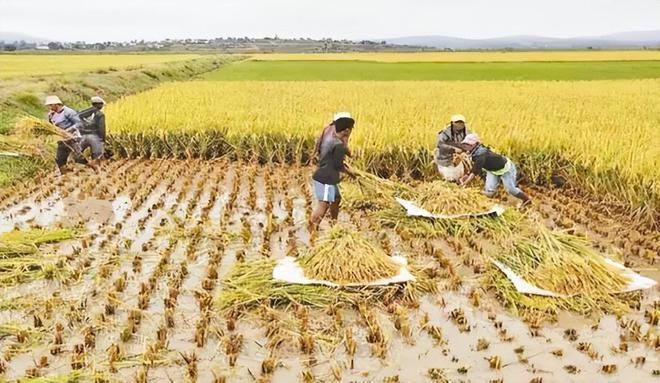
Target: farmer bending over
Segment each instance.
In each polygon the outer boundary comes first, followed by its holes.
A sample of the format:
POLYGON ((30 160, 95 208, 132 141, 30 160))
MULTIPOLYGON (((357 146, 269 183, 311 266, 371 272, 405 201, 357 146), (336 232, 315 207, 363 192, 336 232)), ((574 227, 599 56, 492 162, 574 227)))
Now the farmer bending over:
POLYGON ((464 115, 457 114, 452 116, 449 125, 443 130, 438 133, 438 138, 435 153, 435 160, 438 170, 445 180, 451 182, 458 182, 461 177, 465 174, 465 169, 463 163, 454 164, 454 154, 462 152, 460 144, 467 135, 473 133, 466 127, 464 115))
POLYGON ((492 151, 488 147, 481 145, 479 137, 475 134, 468 134, 462 142, 462 146, 471 156, 473 164, 472 171, 469 175, 465 175, 461 177, 460 184, 465 185, 469 183, 474 177, 480 174, 482 169, 486 171, 486 177, 484 194, 489 197, 493 197, 501 179, 507 192, 522 201, 520 206, 523 207, 531 203, 531 199, 520 189, 516 185, 517 170, 515 164, 509 159, 492 151))
MULTIPOLYGON (((81 111, 78 115, 82 122, 80 131, 82 135, 81 144, 81 152, 83 152, 88 148, 90 148, 92 160, 91 164, 97 164, 103 158, 106 134, 105 116, 102 110, 106 102, 100 97, 96 96, 91 98, 92 107, 81 111)), ((82 155, 76 158, 76 162, 88 163, 82 155)))
MULTIPOLYGON (((343 118, 348 119, 352 119, 350 113, 346 112, 339 112, 334 115, 333 120, 329 125, 324 128, 321 134, 317 139, 315 145, 314 153, 314 157, 318 157, 319 161, 322 156, 321 153, 325 151, 335 138, 336 128, 336 123, 338 120, 343 118)), ((346 146, 348 145, 348 135, 343 141, 346 146)), ((347 151, 347 155, 350 156, 350 152, 347 151)))
POLYGON ((64 105, 58 96, 47 96, 45 104, 49 109, 47 117, 48 121, 70 135, 71 139, 62 140, 57 143, 56 162, 58 169, 58 173, 63 174, 66 170, 66 166, 69 156, 72 152, 77 156, 81 156, 80 143, 81 136, 79 130, 81 126, 81 121, 76 111, 64 105))
POLYGON ((331 217, 334 221, 338 217, 341 198, 338 186, 340 179, 340 172, 343 172, 354 178, 355 175, 344 162, 346 156, 348 151, 346 144, 356 121, 349 117, 340 117, 333 123, 335 132, 333 133, 333 137, 327 145, 322 146, 318 168, 313 175, 314 194, 319 202, 310 219, 310 226, 313 230, 317 229, 320 223, 328 210, 330 210, 331 217))

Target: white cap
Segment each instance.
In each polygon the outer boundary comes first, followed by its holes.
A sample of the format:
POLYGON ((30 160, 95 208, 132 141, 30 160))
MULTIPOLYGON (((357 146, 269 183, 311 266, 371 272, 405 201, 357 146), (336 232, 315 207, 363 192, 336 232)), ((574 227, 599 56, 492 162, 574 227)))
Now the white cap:
POLYGON ((93 96, 92 98, 91 96, 91 103, 94 104, 105 104, 105 102, 101 97, 97 96, 93 96))
POLYGON ((45 102, 44 104, 47 106, 52 105, 63 104, 59 97, 55 95, 51 95, 46 97, 45 102))
POLYGON ((460 114, 456 114, 452 116, 451 117, 450 121, 453 122, 457 122, 459 121, 466 122, 466 118, 462 115, 460 114))
POLYGON ((480 139, 478 135, 476 134, 469 134, 465 136, 461 143, 463 144, 467 144, 472 146, 478 144, 480 141, 480 139))
POLYGON ((337 112, 333 117, 333 123, 341 118, 352 118, 350 113, 348 112, 337 112))

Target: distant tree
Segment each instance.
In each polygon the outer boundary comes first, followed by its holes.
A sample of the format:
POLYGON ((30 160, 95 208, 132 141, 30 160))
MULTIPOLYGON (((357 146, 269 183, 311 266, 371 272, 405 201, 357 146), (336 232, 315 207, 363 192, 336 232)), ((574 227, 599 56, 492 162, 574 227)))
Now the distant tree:
POLYGON ((8 44, 4 45, 4 51, 11 52, 15 51, 17 50, 17 46, 14 44, 8 44))
POLYGON ((59 50, 63 49, 63 47, 61 43, 57 42, 51 42, 46 45, 48 46, 50 50, 59 50))

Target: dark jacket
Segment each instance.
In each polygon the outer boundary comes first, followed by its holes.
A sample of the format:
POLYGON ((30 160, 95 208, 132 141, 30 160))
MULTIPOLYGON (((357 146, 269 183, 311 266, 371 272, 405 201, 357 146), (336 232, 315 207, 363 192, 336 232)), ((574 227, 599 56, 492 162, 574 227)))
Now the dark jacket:
POLYGON ((82 122, 82 126, 80 130, 81 134, 85 135, 90 134, 96 135, 101 138, 101 140, 105 141, 106 135, 106 131, 105 116, 102 110, 100 110, 95 107, 91 107, 82 111, 78 115, 82 122))
POLYGON ((345 172, 344 161, 348 150, 345 144, 341 140, 334 138, 327 149, 322 155, 318 168, 313 175, 314 180, 323 184, 330 185, 335 185, 339 183, 340 179, 340 172, 345 172))
POLYGON ((471 151, 471 156, 473 164, 472 169, 472 174, 479 176, 482 170, 493 172, 502 170, 507 164, 508 160, 506 157, 496 153, 486 146, 479 145, 471 151))

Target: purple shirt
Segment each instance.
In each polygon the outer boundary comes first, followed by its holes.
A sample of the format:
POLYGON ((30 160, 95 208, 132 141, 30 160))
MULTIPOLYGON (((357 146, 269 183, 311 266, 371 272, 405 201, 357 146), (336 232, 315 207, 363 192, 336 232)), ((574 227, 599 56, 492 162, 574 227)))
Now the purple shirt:
POLYGON ((74 110, 66 106, 65 106, 58 112, 49 111, 48 116, 48 121, 56 126, 61 129, 75 136, 79 136, 79 129, 82 124, 77 112, 74 110))

